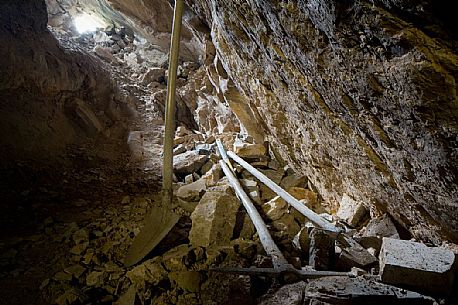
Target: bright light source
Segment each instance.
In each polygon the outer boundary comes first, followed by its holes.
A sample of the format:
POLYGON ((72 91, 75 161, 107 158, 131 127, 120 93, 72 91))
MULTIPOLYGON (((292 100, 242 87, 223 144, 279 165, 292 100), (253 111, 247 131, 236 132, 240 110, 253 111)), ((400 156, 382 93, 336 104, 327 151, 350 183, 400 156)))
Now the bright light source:
POLYGON ((92 32, 96 31, 97 28, 101 28, 105 27, 105 24, 99 19, 86 13, 83 13, 83 14, 79 16, 74 19, 74 24, 77 30, 80 34, 87 32, 92 32))

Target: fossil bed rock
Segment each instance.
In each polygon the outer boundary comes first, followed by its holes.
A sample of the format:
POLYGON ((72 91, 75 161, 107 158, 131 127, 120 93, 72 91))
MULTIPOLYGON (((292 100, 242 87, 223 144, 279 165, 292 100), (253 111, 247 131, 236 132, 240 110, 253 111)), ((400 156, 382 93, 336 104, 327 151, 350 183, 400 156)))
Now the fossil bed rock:
POLYGON ((211 29, 211 36, 222 64, 235 84, 248 99, 250 106, 258 112, 258 126, 262 126, 273 151, 296 169, 307 175, 326 200, 337 204, 344 193, 371 207, 373 215, 386 210, 416 237, 435 242, 443 238, 458 240, 457 155, 457 110, 456 80, 458 61, 456 50, 456 29, 446 7, 428 0, 415 5, 410 1, 332 1, 328 0, 292 1, 259 1, 191 0, 187 2, 211 29))

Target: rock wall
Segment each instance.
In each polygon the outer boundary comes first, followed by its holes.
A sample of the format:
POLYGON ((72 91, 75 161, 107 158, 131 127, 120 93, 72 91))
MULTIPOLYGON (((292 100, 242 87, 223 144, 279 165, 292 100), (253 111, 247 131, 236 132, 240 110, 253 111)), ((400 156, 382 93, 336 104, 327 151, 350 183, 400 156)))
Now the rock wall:
MULTIPOLYGON (((47 29, 47 13, 44 1, 18 1, 8 0, 0 2, 0 36, 3 45, 0 49, 0 152, 1 156, 0 165, 1 170, 12 169, 16 174, 21 162, 32 161, 37 166, 45 164, 60 169, 55 173, 64 171, 59 167, 69 162, 68 155, 81 154, 99 160, 112 161, 120 157, 126 150, 126 122, 129 115, 129 107, 120 99, 114 83, 100 61, 78 50, 63 49, 47 29)), ((11 176, 4 174, 1 182, 11 180, 11 176)))
POLYGON ((248 99, 249 105, 259 113, 257 126, 265 126, 272 150, 299 171, 307 175, 326 200, 337 205, 344 193, 371 207, 373 215, 387 211, 416 237, 433 242, 458 239, 457 127, 458 105, 456 80, 458 68, 456 41, 456 27, 442 2, 424 1, 415 4, 411 1, 334 1, 330 0, 266 1, 188 0, 188 5, 211 27, 211 36, 222 64, 235 84, 248 99))

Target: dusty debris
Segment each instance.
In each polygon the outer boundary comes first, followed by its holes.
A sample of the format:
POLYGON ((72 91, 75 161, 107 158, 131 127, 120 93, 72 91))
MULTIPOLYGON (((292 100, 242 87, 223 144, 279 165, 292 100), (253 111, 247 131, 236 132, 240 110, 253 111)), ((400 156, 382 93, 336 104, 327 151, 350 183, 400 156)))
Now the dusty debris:
POLYGON ((453 269, 455 257, 454 253, 450 250, 440 247, 428 247, 423 244, 415 242, 390 238, 383 238, 382 247, 380 253, 380 273, 382 281, 389 284, 403 286, 418 291, 427 292, 433 294, 450 294, 454 279, 454 271, 453 269))

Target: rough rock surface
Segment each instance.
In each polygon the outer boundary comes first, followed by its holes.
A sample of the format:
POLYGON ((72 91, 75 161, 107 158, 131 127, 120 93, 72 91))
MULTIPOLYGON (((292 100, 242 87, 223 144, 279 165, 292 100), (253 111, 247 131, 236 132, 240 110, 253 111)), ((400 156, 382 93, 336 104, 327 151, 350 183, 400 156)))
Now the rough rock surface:
POLYGON ((380 272, 382 281, 389 284, 403 286, 418 291, 426 292, 434 294, 449 293, 453 284, 454 276, 454 271, 453 269, 455 257, 454 253, 449 249, 438 247, 428 247, 424 244, 408 241, 390 238, 383 238, 382 247, 380 253, 380 272))
POLYGON ((124 147, 116 142, 125 136, 126 128, 125 123, 129 113, 127 105, 115 98, 116 91, 114 82, 110 79, 110 75, 99 61, 77 50, 64 50, 47 29, 46 7, 42 1, 2 1, 0 9, 0 36, 4 45, 0 50, 0 127, 3 132, 0 137, 1 157, 0 166, 8 166, 12 164, 11 159, 33 159, 58 165, 67 153, 70 146, 94 145, 91 151, 93 158, 114 159, 116 155, 109 149, 118 150, 118 155, 128 147, 123 143, 124 147))
POLYGON ((322 0, 268 1, 187 0, 188 4, 203 18, 211 29, 211 36, 221 62, 237 87, 248 97, 250 107, 256 109, 258 128, 267 127, 266 134, 277 154, 309 178, 325 199, 337 203, 343 193, 372 205, 379 211, 387 211, 401 224, 421 239, 439 242, 441 238, 458 240, 457 204, 458 188, 456 170, 457 101, 455 80, 458 68, 458 58, 456 52, 456 26, 447 6, 434 1, 423 1, 418 6, 410 1, 328 1, 322 0))
POLYGON ((305 290, 305 301, 316 300, 321 302, 310 304, 341 304, 346 305, 355 304, 418 304, 431 305, 435 303, 433 299, 414 292, 383 284, 371 279, 339 277, 329 277, 310 281, 305 290))
POLYGON ((184 153, 174 156, 173 161, 173 166, 175 173, 182 175, 187 175, 196 172, 204 165, 208 158, 206 155, 200 155, 195 151, 189 151, 184 153))
MULTIPOLYGON (((146 38, 158 46, 165 52, 168 50, 170 42, 171 23, 169 18, 173 15, 173 11, 168 1, 164 0, 148 1, 147 2, 108 0, 97 1, 93 0, 81 0, 77 1, 73 0, 45 0, 49 9, 50 25, 55 26, 62 26, 67 23, 72 23, 74 18, 84 12, 94 12, 97 17, 103 20, 108 24, 116 24, 130 28, 134 28, 146 38)), ((182 56, 186 59, 196 61, 202 55, 203 47, 201 43, 193 36, 187 23, 192 22, 198 27, 199 23, 190 11, 186 15, 182 33, 182 37, 183 43, 181 48, 182 56)))
POLYGON ((274 295, 269 297, 262 300, 259 304, 264 305, 273 305, 277 304, 294 305, 299 305, 303 304, 303 297, 304 291, 306 284, 305 282, 299 282, 297 283, 283 286, 277 291, 276 291, 274 295))
POLYGON ((237 211, 240 205, 235 196, 228 186, 216 187, 207 191, 200 201, 191 215, 193 225, 189 235, 190 243, 194 246, 200 246, 207 247, 211 245, 221 245, 228 244, 232 237, 235 225, 237 211))

